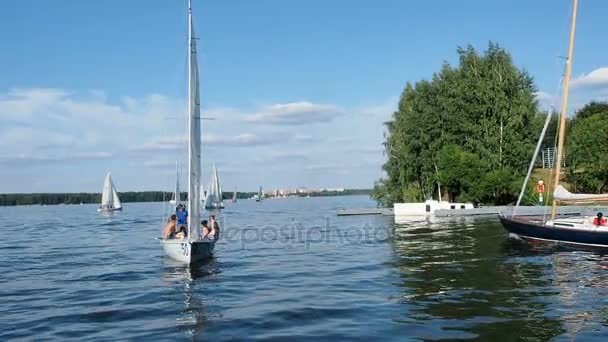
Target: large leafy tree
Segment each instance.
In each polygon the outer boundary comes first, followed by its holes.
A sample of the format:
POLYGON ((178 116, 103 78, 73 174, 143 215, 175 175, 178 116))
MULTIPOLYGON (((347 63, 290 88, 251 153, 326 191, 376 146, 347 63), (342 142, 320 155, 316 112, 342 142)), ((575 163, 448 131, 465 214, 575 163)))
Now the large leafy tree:
POLYGON ((387 124, 386 149, 387 160, 383 168, 387 176, 376 183, 373 196, 381 205, 389 205, 397 201, 418 201, 426 199, 436 193, 438 180, 444 183, 442 190, 448 193, 452 200, 463 199, 495 203, 505 203, 513 200, 517 193, 512 184, 524 174, 544 117, 538 114, 534 84, 531 76, 514 65, 508 52, 493 42, 481 54, 470 46, 458 49, 459 61, 457 67, 446 64, 429 80, 420 81, 413 85, 407 82, 399 102, 398 109, 387 124))
POLYGON ((568 173, 568 181, 574 186, 573 191, 584 192, 599 193, 608 192, 608 103, 601 103, 591 102, 581 109, 572 120, 567 147, 568 173))

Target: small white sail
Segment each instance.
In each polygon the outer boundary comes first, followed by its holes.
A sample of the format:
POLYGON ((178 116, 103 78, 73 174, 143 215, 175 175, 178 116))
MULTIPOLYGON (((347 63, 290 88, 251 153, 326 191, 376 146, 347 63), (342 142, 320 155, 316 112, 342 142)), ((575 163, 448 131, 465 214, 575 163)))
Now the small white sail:
POLYGON ((589 202, 608 201, 608 194, 575 194, 568 191, 560 184, 555 190, 553 194, 555 200, 562 202, 575 202, 582 203, 589 202))
POLYGON ((113 205, 115 209, 119 209, 122 207, 121 202, 119 198, 118 193, 115 188, 114 184, 112 183, 113 202, 113 205))
POLYGON ((113 198, 112 190, 113 186, 110 172, 108 172, 105 178, 102 193, 101 206, 102 208, 106 208, 110 206, 112 204, 113 198))
POLYGON ((170 200, 170 203, 175 205, 179 204, 181 198, 180 197, 181 193, 180 192, 179 171, 179 165, 177 161, 176 163, 176 182, 172 200, 170 200))
POLYGON ((223 202, 222 188, 221 188, 219 175, 215 163, 214 164, 214 175, 215 179, 216 199, 217 203, 219 203, 223 202))
POLYGON ((115 187, 112 180, 110 171, 107 173, 104 183, 100 208, 99 210, 103 211, 110 210, 117 210, 121 209, 122 205, 115 187))
POLYGON ((237 189, 236 186, 233 194, 232 202, 235 203, 237 202, 237 189))
POLYGON ((205 208, 210 209, 224 208, 222 197, 221 188, 218 172, 215 163, 213 167, 213 172, 210 178, 208 189, 205 199, 205 208))

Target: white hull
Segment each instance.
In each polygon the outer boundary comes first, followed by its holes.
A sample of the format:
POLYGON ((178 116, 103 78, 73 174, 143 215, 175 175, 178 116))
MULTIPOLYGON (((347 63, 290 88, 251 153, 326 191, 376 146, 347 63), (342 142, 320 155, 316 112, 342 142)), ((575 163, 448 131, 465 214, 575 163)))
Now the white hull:
POLYGON ((113 209, 105 208, 98 208, 97 211, 99 213, 103 212, 107 212, 122 211, 122 207, 118 207, 120 208, 111 208, 113 209))
POLYGON ((213 205, 205 206, 206 211, 207 210, 224 209, 224 205, 222 204, 218 205, 213 205))
POLYGON ((428 200, 423 203, 394 203, 393 211, 395 216, 424 216, 433 215, 436 210, 443 210, 466 209, 474 209, 473 203, 461 203, 439 202, 435 200, 428 200))
POLYGON ((212 258, 215 242, 216 241, 206 240, 169 239, 161 241, 165 254, 172 259, 185 263, 190 264, 206 260, 212 258))

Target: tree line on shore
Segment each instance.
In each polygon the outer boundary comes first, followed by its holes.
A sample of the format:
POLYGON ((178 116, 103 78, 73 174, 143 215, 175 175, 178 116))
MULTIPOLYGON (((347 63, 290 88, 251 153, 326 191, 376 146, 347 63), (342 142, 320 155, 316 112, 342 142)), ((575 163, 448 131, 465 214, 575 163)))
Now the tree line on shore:
MULTIPOLYGON (((101 197, 100 193, 16 193, 12 194, 0 194, 0 206, 31 205, 43 205, 100 203, 101 197)), ((137 202, 156 202, 169 201, 173 196, 173 192, 153 191, 143 191, 139 192, 118 192, 122 203, 137 202)), ((308 194, 312 197, 323 196, 358 195, 369 195, 373 191, 370 189, 346 189, 341 192, 332 191, 314 192, 308 194)), ((237 199, 247 199, 257 194, 257 192, 237 192, 237 199)), ((223 192, 223 200, 232 199, 233 192, 223 192)), ((181 200, 185 201, 188 193, 184 192, 181 195, 181 200)), ((306 196, 306 194, 299 194, 299 196, 306 196)))
MULTIPOLYGON (((497 44, 490 42, 487 49, 480 53, 471 46, 458 49, 458 66, 452 66, 447 63, 429 80, 422 80, 413 84, 407 83, 400 98, 397 110, 386 124, 387 132, 384 144, 386 161, 383 167, 385 176, 376 182, 372 196, 380 205, 389 206, 396 202, 418 202, 437 195, 438 189, 452 201, 468 201, 487 204, 510 204, 516 200, 546 116, 551 114, 540 109, 535 95, 537 91, 531 75, 515 66, 509 53, 497 44)), ((581 109, 567 123, 566 160, 565 181, 569 183, 573 192, 608 192, 608 104, 591 102, 581 109)), ((543 142, 544 148, 554 146, 559 114, 553 113, 551 124, 543 142)), ((534 185, 531 181, 526 198, 533 198, 534 185)))

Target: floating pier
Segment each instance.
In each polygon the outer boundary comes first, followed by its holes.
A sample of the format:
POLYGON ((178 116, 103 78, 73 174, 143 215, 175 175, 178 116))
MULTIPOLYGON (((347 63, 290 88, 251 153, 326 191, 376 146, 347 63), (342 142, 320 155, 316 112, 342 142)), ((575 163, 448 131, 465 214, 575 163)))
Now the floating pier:
MULTIPOLYGON (((502 213, 510 214, 514 208, 513 206, 488 206, 479 208, 467 209, 444 209, 436 210, 432 215, 437 217, 460 216, 472 216, 495 215, 502 213)), ((608 214, 608 206, 562 206, 558 208, 558 215, 595 215, 599 212, 603 212, 606 217, 608 214)), ((354 208, 352 209, 337 209, 337 216, 373 215, 394 216, 393 208, 354 208)), ((520 206, 517 210, 517 215, 539 215, 550 214, 551 206, 520 206)))
POLYGON ((382 215, 393 216, 393 208, 355 208, 353 209, 337 209, 337 216, 344 216, 365 215, 382 215))

